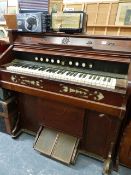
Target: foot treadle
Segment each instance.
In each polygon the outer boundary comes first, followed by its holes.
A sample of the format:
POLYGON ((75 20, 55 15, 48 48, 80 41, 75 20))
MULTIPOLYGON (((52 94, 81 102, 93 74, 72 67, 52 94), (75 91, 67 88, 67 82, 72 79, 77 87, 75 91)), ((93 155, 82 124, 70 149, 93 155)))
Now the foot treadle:
POLYGON ((40 128, 36 137, 34 145, 34 149, 50 157, 60 161, 67 164, 74 163, 76 152, 77 154, 77 148, 79 141, 79 139, 75 137, 62 133, 57 131, 46 128, 40 127, 40 128))

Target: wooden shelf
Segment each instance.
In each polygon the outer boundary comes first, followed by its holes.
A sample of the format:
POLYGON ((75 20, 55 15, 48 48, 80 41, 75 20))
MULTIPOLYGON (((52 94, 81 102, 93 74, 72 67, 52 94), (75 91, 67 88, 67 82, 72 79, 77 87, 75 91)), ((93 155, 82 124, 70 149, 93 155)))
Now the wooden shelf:
POLYGON ((123 25, 125 26, 119 25, 87 25, 87 27, 106 27, 119 28, 131 28, 131 25, 123 25))

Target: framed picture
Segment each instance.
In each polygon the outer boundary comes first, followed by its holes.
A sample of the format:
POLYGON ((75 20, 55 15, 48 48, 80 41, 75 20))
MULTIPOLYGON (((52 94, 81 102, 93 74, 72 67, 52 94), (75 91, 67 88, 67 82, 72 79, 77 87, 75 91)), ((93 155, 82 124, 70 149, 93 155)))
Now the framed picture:
POLYGON ((125 20, 124 21, 124 25, 131 25, 131 9, 128 9, 126 12, 125 20))
POLYGON ((5 24, 5 20, 3 15, 7 13, 7 8, 8 4, 7 0, 0 0, 0 24, 5 24))
POLYGON ((116 19, 115 25, 131 25, 130 19, 131 21, 130 17, 131 19, 131 3, 120 3, 119 5, 117 14, 116 19))

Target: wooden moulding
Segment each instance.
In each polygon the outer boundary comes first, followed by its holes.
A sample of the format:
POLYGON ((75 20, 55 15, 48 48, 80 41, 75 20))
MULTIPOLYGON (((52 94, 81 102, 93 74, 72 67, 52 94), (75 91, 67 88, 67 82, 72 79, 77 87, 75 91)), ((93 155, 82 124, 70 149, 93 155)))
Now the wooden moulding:
POLYGON ((96 27, 94 33, 96 35, 103 35, 105 31, 105 28, 101 27, 96 27))
POLYGON ((120 34, 118 35, 122 35, 127 36, 131 35, 131 28, 126 27, 128 28, 124 27, 126 28, 121 28, 120 30, 120 34))
POLYGON ((118 28, 116 28, 108 27, 106 33, 106 35, 112 35, 116 36, 118 31, 118 28))

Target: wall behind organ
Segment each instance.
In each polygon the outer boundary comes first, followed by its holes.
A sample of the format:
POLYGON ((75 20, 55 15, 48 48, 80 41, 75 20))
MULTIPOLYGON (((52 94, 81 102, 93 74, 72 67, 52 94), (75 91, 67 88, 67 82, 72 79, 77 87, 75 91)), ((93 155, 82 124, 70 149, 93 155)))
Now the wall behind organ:
POLYGON ((111 1, 115 1, 113 2, 117 1, 118 2, 120 0, 63 0, 64 3, 84 3, 88 2, 86 3, 91 2, 104 2, 109 1, 107 2, 111 1))

